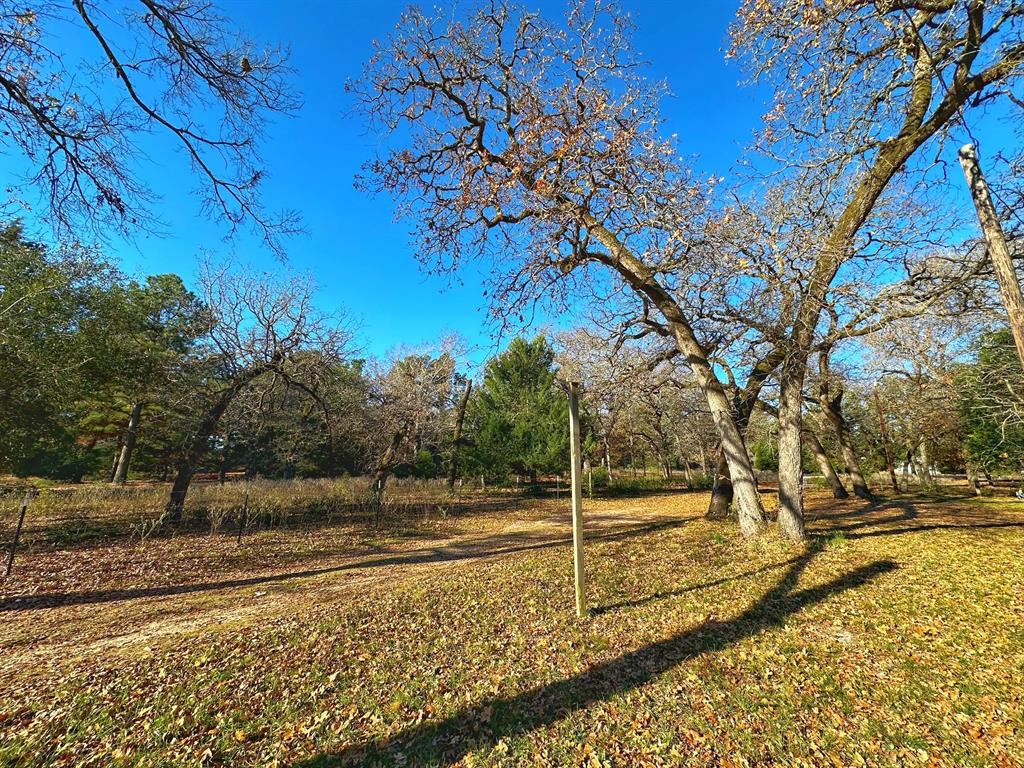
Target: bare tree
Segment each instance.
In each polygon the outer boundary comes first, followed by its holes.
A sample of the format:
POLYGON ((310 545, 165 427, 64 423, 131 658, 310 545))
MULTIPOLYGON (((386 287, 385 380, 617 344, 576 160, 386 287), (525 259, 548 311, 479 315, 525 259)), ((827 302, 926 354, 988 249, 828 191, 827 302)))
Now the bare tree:
POLYGON ((136 170, 138 137, 148 132, 162 135, 183 150, 197 178, 204 210, 225 220, 233 233, 238 226, 251 226, 272 247, 280 249, 279 237, 295 228, 295 215, 266 213, 259 199, 260 183, 266 174, 257 146, 270 115, 292 112, 298 106, 287 65, 287 51, 281 48, 260 48, 204 0, 124 0, 120 2, 29 0, 2 4, 0 22, 0 143, 24 156, 27 172, 21 191, 23 205, 32 206, 24 194, 31 188, 45 200, 47 216, 60 237, 89 226, 100 232, 110 224, 125 233, 153 227, 149 206, 155 195, 136 170), (70 28, 81 30, 95 46, 84 67, 60 45, 70 28))
POLYGON ((369 394, 370 406, 367 412, 366 443, 370 458, 371 474, 371 491, 379 502, 387 480, 399 464, 413 462, 421 448, 440 445, 445 438, 446 416, 451 403, 454 384, 455 357, 447 348, 434 352, 403 354, 397 352, 389 362, 379 365, 373 375, 369 394))
POLYGON ((631 48, 629 18, 604 2, 574 4, 565 27, 555 27, 536 15, 500 3, 480 8, 465 22, 408 10, 392 40, 378 48, 363 79, 351 86, 372 122, 407 138, 370 166, 363 186, 391 194, 417 223, 414 239, 421 260, 432 269, 458 269, 466 259, 490 257, 496 262, 493 308, 500 314, 513 314, 542 296, 564 296, 578 280, 586 283, 594 269, 608 273, 640 300, 649 331, 673 342, 707 401, 729 465, 741 527, 748 536, 763 530, 766 521, 743 440, 732 414, 728 394, 716 374, 709 349, 674 294, 689 287, 691 246, 704 213, 707 183, 695 179, 681 163, 674 140, 660 138, 658 103, 665 87, 643 80, 639 58, 631 48))
POLYGON ((196 467, 210 447, 210 441, 227 409, 240 394, 260 381, 269 392, 276 387, 291 387, 317 401, 336 372, 336 367, 350 355, 352 335, 345 319, 322 314, 313 305, 314 286, 308 278, 268 275, 206 264, 200 274, 198 294, 207 307, 210 324, 196 351, 194 380, 198 389, 190 394, 189 409, 197 415, 179 455, 167 510, 169 520, 181 519, 185 498, 196 467))
POLYGON ((970 108, 990 101, 1014 86, 1024 71, 1024 4, 1018 2, 990 3, 985 0, 910 0, 906 2, 809 4, 803 0, 745 0, 733 28, 734 52, 747 56, 757 77, 771 80, 779 94, 763 135, 765 149, 787 145, 785 161, 822 163, 847 169, 847 182, 835 190, 836 213, 833 224, 805 272, 794 302, 789 332, 780 345, 787 349, 780 374, 780 523, 794 536, 802 527, 800 452, 803 386, 819 320, 833 282, 849 259, 865 247, 863 228, 886 189, 925 144, 946 131, 970 108))

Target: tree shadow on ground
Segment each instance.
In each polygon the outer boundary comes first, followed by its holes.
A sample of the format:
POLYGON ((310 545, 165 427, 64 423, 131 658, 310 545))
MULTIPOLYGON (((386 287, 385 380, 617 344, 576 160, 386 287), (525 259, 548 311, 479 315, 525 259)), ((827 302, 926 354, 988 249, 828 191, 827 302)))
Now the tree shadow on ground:
MULTIPOLYGON (((357 560, 334 566, 275 574, 210 582, 64 593, 48 593, 0 598, 0 612, 33 610, 68 605, 95 604, 263 585, 347 571, 406 565, 446 562, 492 557, 527 551, 566 546, 572 543, 571 535, 553 535, 541 533, 514 533, 482 538, 439 547, 431 547, 380 557, 357 560)), ((693 518, 684 518, 641 525, 628 525, 588 534, 587 541, 619 541, 680 527, 693 518)))
POLYGON ((851 519, 849 514, 820 517, 816 522, 827 523, 821 532, 827 535, 841 533, 848 536, 851 532, 864 528, 882 526, 914 520, 920 515, 914 504, 907 502, 890 502, 885 504, 873 505, 861 510, 858 514, 858 518, 853 522, 836 525, 826 525, 837 518, 851 519))
POLYGON ((605 605, 592 609, 593 615, 600 615, 622 609, 639 607, 668 598, 680 596, 684 594, 701 590, 709 589, 766 572, 797 563, 800 558, 793 558, 782 562, 766 565, 762 567, 734 575, 692 585, 673 590, 658 592, 642 598, 605 605))
POLYGON ((891 499, 878 504, 833 514, 819 515, 812 520, 813 534, 828 536, 840 534, 847 539, 873 538, 942 530, 984 531, 1024 527, 1024 520, 1006 518, 1006 514, 964 506, 948 506, 952 502, 966 502, 969 497, 937 494, 917 495, 907 498, 891 499), (833 524, 838 520, 842 520, 842 524, 833 524))
POLYGON ((337 752, 326 752, 296 763, 296 768, 326 768, 330 766, 359 765, 378 760, 406 765, 453 765, 472 751, 487 750, 503 739, 552 725, 569 714, 641 686, 684 661, 704 653, 720 651, 737 642, 784 623, 789 616, 841 592, 863 586, 879 576, 898 568, 892 560, 881 560, 862 567, 828 583, 794 592, 798 579, 820 547, 816 547, 799 557, 779 582, 743 613, 729 621, 705 623, 598 665, 569 678, 529 690, 514 696, 490 700, 463 710, 443 720, 414 725, 388 739, 355 745, 337 752))

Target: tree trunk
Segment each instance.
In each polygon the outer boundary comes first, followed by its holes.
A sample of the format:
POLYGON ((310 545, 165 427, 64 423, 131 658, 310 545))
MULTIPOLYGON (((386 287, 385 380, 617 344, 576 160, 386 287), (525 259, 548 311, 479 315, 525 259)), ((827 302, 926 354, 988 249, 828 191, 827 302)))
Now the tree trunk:
POLYGON ((719 451, 713 484, 711 497, 707 511, 705 516, 709 519, 725 520, 730 517, 730 508, 734 494, 728 465, 723 452, 719 451))
POLYGON ((976 469, 973 464, 968 463, 966 467, 968 486, 969 488, 975 496, 982 496, 982 490, 977 475, 976 469))
POLYGON ((756 535, 765 529, 766 517, 755 485, 753 468, 743 440, 743 435, 734 418, 728 396, 709 359, 707 352, 699 341, 683 310, 668 290, 658 282, 648 266, 619 241, 615 235, 590 214, 585 214, 583 220, 589 231, 610 252, 606 263, 617 271, 632 288, 652 301, 665 319, 676 342, 677 349, 683 354, 695 380, 704 395, 720 438, 732 481, 741 531, 746 536, 756 535))
POLYGON ((703 389, 722 442, 722 452, 728 467, 734 500, 742 534, 746 536, 758 535, 764 528, 766 521, 764 510, 757 492, 754 471, 744 441, 742 432, 733 416, 726 394, 710 367, 704 370, 702 366, 693 366, 701 371, 695 374, 703 389))
POLYGON ((113 457, 113 461, 110 470, 108 478, 108 483, 114 483, 115 478, 117 475, 117 470, 120 459, 122 447, 123 447, 123 438, 119 435, 113 457))
POLYGON ((887 467, 893 489, 896 493, 900 492, 893 461, 893 457, 890 445, 887 425, 882 405, 877 390, 873 393, 879 422, 880 432, 886 459, 887 467))
POLYGON ((258 367, 246 371, 239 375, 231 385, 221 392, 211 408, 197 426, 188 446, 177 461, 176 472, 165 514, 168 519, 175 522, 180 521, 183 515, 184 503, 196 465, 205 451, 210 438, 227 408, 240 391, 255 379, 267 371, 267 367, 258 367))
POLYGON ((908 454, 912 457, 912 462, 915 474, 919 483, 922 488, 928 487, 932 484, 931 477, 928 467, 927 449, 923 440, 915 449, 908 454))
POLYGON ((137 432, 143 406, 142 402, 136 402, 133 406, 129 420, 121 452, 113 482, 117 484, 124 484, 127 479, 132 455, 137 437, 137 432))
POLYGON ((405 437, 405 428, 396 431, 381 458, 371 478, 371 491, 376 505, 380 505, 383 494, 384 487, 397 462, 398 455, 405 437))
POLYGON ((818 438, 812 431, 804 430, 804 441, 815 457, 821 471, 832 490, 835 499, 844 499, 850 497, 818 438))
POLYGON ((606 437, 604 441, 605 459, 607 474, 609 483, 614 480, 610 452, 610 447, 608 439, 606 437))
POLYGON ((194 468, 190 457, 183 456, 177 466, 167 508, 167 518, 176 523, 182 519, 185 499, 194 473, 194 468))
POLYGON ((930 485, 934 485, 935 481, 931 466, 930 456, 928 449, 927 440, 922 440, 919 449, 923 474, 926 484, 930 485))
POLYGON ((778 521, 781 532, 789 539, 800 540, 804 538, 803 491, 803 477, 801 444, 802 428, 802 408, 803 364, 799 359, 791 358, 784 367, 780 379, 779 420, 779 504, 778 521))
POLYGON ((833 395, 828 384, 821 384, 819 391, 819 402, 822 410, 834 429, 842 458, 850 477, 854 493, 858 497, 864 499, 871 499, 871 492, 859 464, 859 460, 856 454, 848 424, 842 412, 842 400, 844 393, 841 389, 833 395))
POLYGON ((472 380, 467 378, 463 394, 459 402, 453 436, 452 450, 447 481, 447 487, 449 494, 453 493, 456 478, 458 471, 458 463, 459 453, 462 443, 462 436, 465 417, 472 386, 472 380))
POLYGON ((689 460, 682 448, 682 443, 677 434, 675 440, 680 461, 684 474, 686 484, 688 489, 692 489, 693 481, 689 460))
POLYGON ((960 149, 959 156, 977 213, 1006 311, 1020 361, 1024 366, 1024 298, 997 213, 991 198, 988 186, 980 168, 975 148, 971 143, 960 149))

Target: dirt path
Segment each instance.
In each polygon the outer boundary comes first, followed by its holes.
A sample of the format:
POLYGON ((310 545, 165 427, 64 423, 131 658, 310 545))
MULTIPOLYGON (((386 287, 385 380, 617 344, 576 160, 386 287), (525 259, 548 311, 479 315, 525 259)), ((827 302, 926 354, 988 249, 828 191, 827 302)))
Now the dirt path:
MULTIPOLYGON (((482 533, 463 533, 425 542, 394 540, 369 557, 364 552, 302 561, 300 567, 273 571, 254 567, 219 580, 167 584, 138 588, 128 587, 18 596, 0 597, 0 676, 36 674, 87 659, 111 663, 149 653, 184 635, 222 632, 255 624, 268 624, 280 617, 297 615, 339 600, 352 591, 379 588, 432 574, 439 568, 467 567, 484 559, 506 557, 537 549, 569 546, 571 538, 568 512, 553 505, 540 505, 535 519, 520 519, 507 525, 499 520, 493 529, 482 533)), ((637 536, 693 518, 693 495, 680 498, 687 503, 649 504, 642 500, 594 502, 587 510, 587 534, 591 539, 637 536)))

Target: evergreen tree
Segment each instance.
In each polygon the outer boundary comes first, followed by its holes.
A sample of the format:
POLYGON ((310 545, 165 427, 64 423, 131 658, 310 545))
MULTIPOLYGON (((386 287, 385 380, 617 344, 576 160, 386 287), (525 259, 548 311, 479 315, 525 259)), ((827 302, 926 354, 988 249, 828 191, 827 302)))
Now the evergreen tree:
POLYGON ((505 351, 487 364, 482 384, 471 398, 467 412, 467 424, 470 437, 466 464, 493 478, 504 479, 511 473, 529 475, 534 482, 538 473, 565 471, 568 467, 568 400, 555 382, 554 350, 542 335, 530 341, 520 338, 513 340, 505 351))

